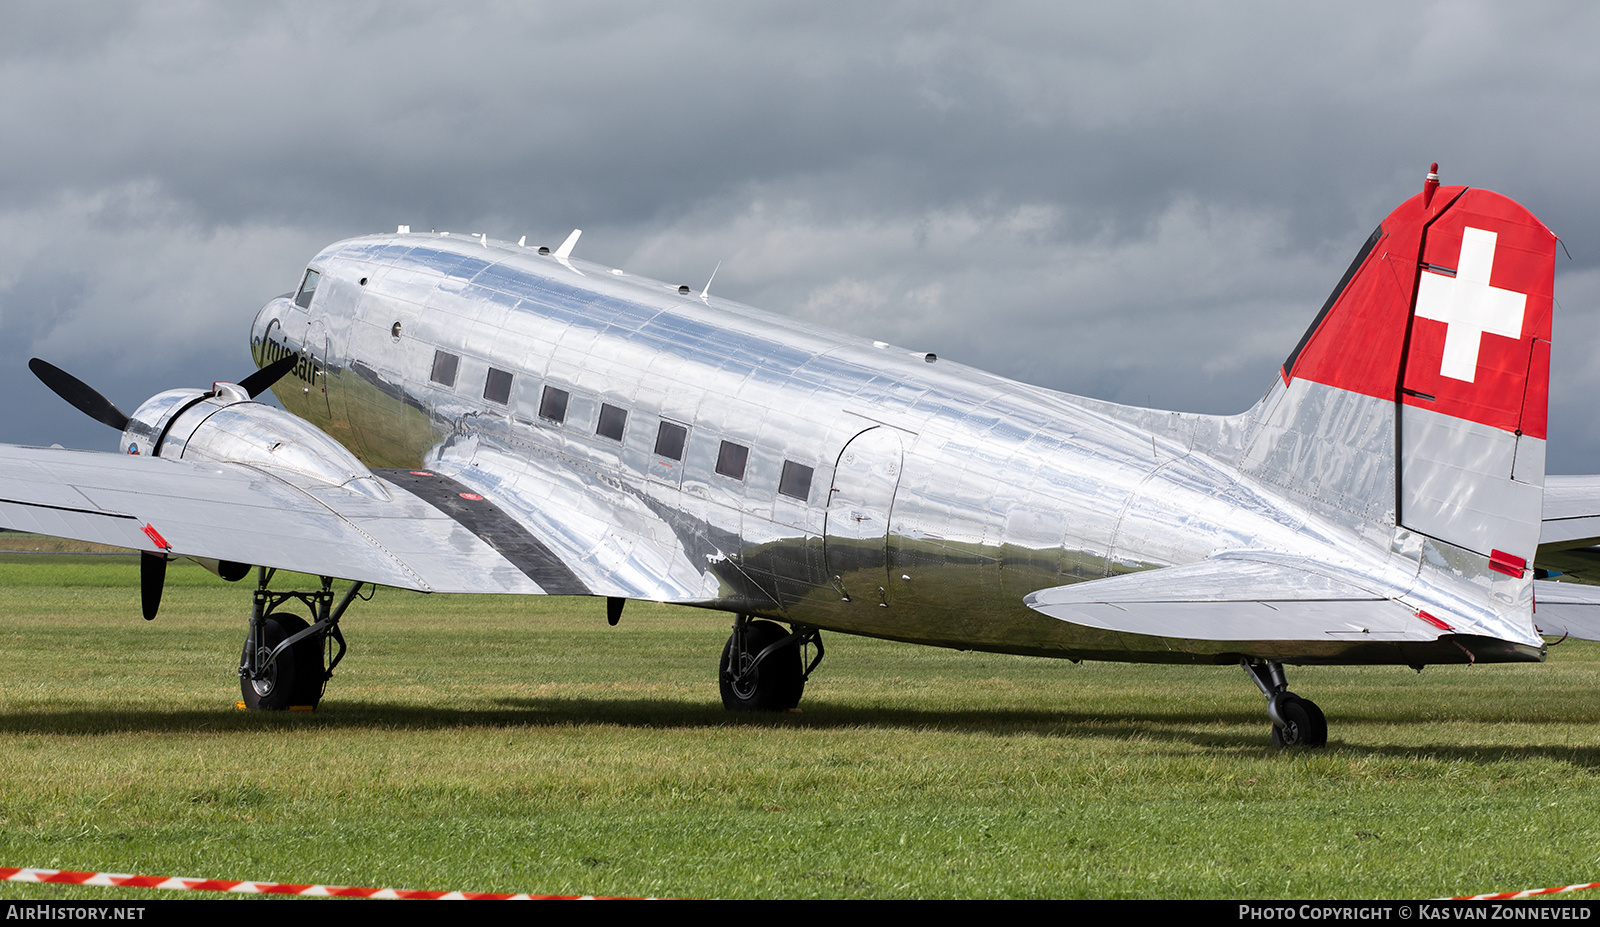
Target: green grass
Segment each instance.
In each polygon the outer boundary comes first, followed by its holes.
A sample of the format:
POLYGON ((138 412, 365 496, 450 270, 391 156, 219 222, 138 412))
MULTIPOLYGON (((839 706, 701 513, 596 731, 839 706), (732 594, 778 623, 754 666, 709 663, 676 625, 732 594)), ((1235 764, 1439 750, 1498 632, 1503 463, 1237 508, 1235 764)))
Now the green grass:
MULTIPOLYGON (((197 568, 174 563, 160 618, 140 621, 134 558, 0 556, 0 865, 418 888, 705 897, 1429 897, 1600 880, 1600 699, 1595 692, 1600 646, 1567 642, 1542 666, 1290 669, 1291 684, 1327 711, 1332 741, 1326 751, 1273 751, 1261 696, 1238 669, 1085 664, 948 651, 833 635, 798 715, 743 717, 721 710, 714 674, 729 616, 630 602, 619 628, 606 626, 602 600, 426 596, 381 590, 344 620, 351 650, 316 714, 250 714, 233 709, 250 583, 228 585, 197 568)), ((6 898, 113 898, 109 889, 1 884, 6 898)))

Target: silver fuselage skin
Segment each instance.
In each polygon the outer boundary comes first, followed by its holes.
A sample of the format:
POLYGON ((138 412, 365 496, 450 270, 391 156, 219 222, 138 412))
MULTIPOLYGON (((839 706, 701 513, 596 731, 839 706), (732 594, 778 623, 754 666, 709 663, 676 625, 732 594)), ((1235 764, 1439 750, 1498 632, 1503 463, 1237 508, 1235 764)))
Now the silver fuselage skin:
MULTIPOLYGON (((429 233, 362 237, 329 246, 308 265, 322 276, 309 308, 299 308, 290 294, 267 303, 254 322, 251 341, 258 366, 295 352, 305 361, 273 389, 288 411, 314 422, 374 468, 424 467, 443 454, 472 455, 476 466, 559 467, 570 481, 636 496, 664 519, 691 560, 704 565, 707 592, 690 603, 855 634, 960 648, 1074 658, 1169 662, 1230 662, 1246 657, 1304 663, 1462 663, 1453 642, 1258 641, 1246 652, 1231 642, 1161 638, 1090 628, 1047 617, 1022 602, 1034 590, 1250 550, 1337 560, 1376 573, 1416 565, 1391 520, 1282 490, 1260 465, 1248 472, 1239 463, 1253 427, 1250 416, 1214 417, 1125 408, 1024 385, 949 361, 843 334, 601 266, 500 242, 429 233), (681 461, 655 453, 662 421, 688 430, 681 461), (716 472, 725 441, 749 449, 742 479, 716 472), (778 491, 786 463, 813 471, 803 499, 778 491), (627 412, 621 441, 597 432, 603 405, 627 412), (546 386, 569 394, 562 422, 540 415, 546 386), (485 398, 491 368, 512 375, 507 403, 485 398), (434 380, 438 351, 458 357, 453 385, 434 380)), ((1393 478, 1366 462, 1359 435, 1339 451, 1345 470, 1373 467, 1375 482, 1393 478)), ((1527 649, 1481 647, 1478 660, 1533 659, 1527 649)), ((661 599, 644 587, 606 591, 661 599)), ((536 510, 539 499, 510 500, 536 510)))

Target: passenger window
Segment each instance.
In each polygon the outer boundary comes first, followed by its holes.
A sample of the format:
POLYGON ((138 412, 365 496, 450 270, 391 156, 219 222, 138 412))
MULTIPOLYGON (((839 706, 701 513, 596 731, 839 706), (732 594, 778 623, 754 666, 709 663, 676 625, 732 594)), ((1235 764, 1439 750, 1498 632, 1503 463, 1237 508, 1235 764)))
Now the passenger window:
POLYGON ((720 447, 716 469, 716 473, 743 481, 749 452, 747 447, 728 441, 723 441, 720 447))
POLYGON ((813 468, 785 460, 780 478, 778 491, 783 494, 803 501, 808 500, 813 473, 813 468))
POLYGON ((321 275, 316 271, 307 269, 301 286, 295 298, 295 306, 304 309, 308 309, 311 303, 321 275))
POLYGON ((459 357, 441 350, 436 350, 430 380, 448 387, 453 387, 456 382, 459 364, 459 357))
POLYGON ((669 422, 663 421, 660 425, 654 451, 656 455, 674 460, 682 460, 686 443, 687 429, 682 426, 669 422))
POLYGON ((540 416, 557 423, 564 422, 567 412, 569 393, 564 390, 546 385, 543 391, 539 412, 540 416))
POLYGON ((489 401, 504 405, 508 404, 512 382, 512 373, 491 367, 488 372, 483 397, 489 401))
POLYGON ((608 404, 602 404, 596 434, 619 442, 623 439, 628 411, 619 407, 608 404))

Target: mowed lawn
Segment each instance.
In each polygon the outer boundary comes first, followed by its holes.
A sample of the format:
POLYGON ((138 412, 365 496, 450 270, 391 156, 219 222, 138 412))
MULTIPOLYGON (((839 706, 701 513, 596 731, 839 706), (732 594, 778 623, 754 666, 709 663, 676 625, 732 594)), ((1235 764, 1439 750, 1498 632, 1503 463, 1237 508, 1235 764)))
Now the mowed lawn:
MULTIPOLYGON (((799 715, 736 716, 721 710, 715 672, 730 616, 630 602, 618 628, 606 626, 603 600, 428 596, 384 590, 353 608, 343 624, 351 649, 318 712, 269 715, 237 711, 237 666, 253 579, 230 586, 186 562, 174 564, 160 617, 139 619, 136 559, 6 556, 0 569, 0 865, 290 882, 539 893, 695 897, 1088 897, 1187 898, 1438 897, 1600 880, 1600 645, 1561 643, 1544 666, 1290 668, 1291 685, 1327 711, 1331 744, 1325 751, 1271 749, 1263 699, 1238 668, 1088 664, 948 651, 827 634, 828 658, 809 685, 799 715)), ((112 889, 0 884, 5 898, 113 898, 112 889)))

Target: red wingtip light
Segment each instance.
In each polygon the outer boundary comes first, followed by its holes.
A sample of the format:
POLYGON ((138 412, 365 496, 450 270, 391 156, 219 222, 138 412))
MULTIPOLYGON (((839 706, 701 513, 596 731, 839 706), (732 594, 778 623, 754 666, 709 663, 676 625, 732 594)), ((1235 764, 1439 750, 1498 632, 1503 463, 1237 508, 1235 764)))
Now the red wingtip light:
POLYGON ((1425 181, 1423 192, 1423 204, 1425 209, 1428 208, 1434 193, 1439 186, 1438 163, 1435 162, 1430 165, 1430 169, 1425 181))

